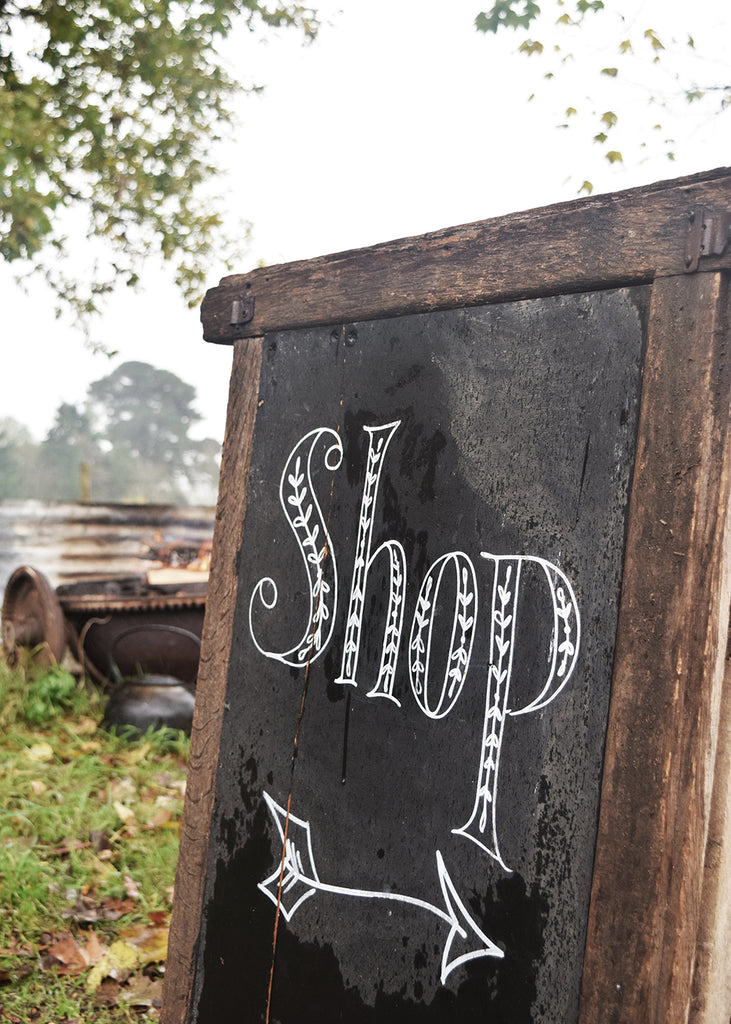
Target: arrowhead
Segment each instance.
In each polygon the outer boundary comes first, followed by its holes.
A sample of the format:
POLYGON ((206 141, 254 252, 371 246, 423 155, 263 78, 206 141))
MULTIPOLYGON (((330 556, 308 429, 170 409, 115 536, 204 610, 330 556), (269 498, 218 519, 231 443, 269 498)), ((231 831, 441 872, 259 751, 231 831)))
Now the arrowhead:
POLYGON ((273 903, 288 921, 305 900, 314 895, 319 879, 313 857, 309 822, 294 816, 274 801, 265 791, 263 795, 282 842, 282 856, 274 871, 262 882, 258 883, 258 887, 273 903))
POLYGON ((447 869, 440 851, 436 852, 438 874, 443 896, 452 927, 444 948, 441 967, 441 982, 443 986, 449 974, 455 969, 471 960, 483 957, 504 958, 504 951, 488 938, 475 922, 457 892, 447 869), (453 949, 455 942, 466 948, 465 952, 459 953, 453 949))

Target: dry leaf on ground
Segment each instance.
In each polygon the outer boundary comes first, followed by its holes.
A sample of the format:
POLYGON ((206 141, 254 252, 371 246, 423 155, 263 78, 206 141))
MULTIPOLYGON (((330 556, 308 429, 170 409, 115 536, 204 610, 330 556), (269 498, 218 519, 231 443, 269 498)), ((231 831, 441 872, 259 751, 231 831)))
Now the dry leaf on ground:
POLYGON ((120 982, 112 978, 106 978, 101 983, 97 989, 94 998, 94 1007, 98 1008, 103 1007, 115 1007, 119 1004, 120 982))
POLYGON ((27 748, 24 752, 26 757, 30 760, 37 763, 45 763, 53 759, 54 753, 53 749, 48 742, 42 741, 27 748))
POLYGON ((152 963, 163 962, 167 958, 168 928, 142 925, 138 925, 124 930, 120 934, 120 938, 112 944, 88 976, 86 984, 91 991, 97 989, 105 977, 112 977, 122 981, 133 971, 152 963))
POLYGON ((140 895, 140 890, 138 885, 129 874, 125 874, 123 877, 125 892, 130 899, 138 899, 140 895))
POLYGON ((69 933, 63 935, 45 949, 41 958, 41 970, 48 970, 55 966, 58 975, 76 975, 97 963, 103 957, 107 947, 103 946, 94 932, 90 931, 85 945, 80 945, 74 937, 69 933))
POLYGON ((114 921, 125 915, 130 913, 135 909, 133 900, 129 898, 122 900, 112 897, 105 897, 99 900, 87 895, 80 895, 72 907, 64 912, 63 916, 79 922, 90 923, 100 920, 114 921))
POLYGON ((136 824, 135 814, 133 810, 116 799, 113 803, 114 809, 121 821, 127 826, 136 824))
POLYGON ((132 977, 121 991, 122 998, 133 1007, 149 1009, 161 1007, 163 982, 161 978, 151 979, 142 974, 132 977))

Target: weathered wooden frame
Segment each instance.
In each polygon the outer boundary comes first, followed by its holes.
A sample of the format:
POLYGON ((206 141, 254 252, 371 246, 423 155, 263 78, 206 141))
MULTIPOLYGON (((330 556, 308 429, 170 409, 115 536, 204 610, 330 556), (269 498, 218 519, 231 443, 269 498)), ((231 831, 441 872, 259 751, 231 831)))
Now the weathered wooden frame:
POLYGON ((731 938, 731 681, 727 658, 731 593, 731 364, 729 320, 731 169, 720 169, 688 178, 508 216, 358 250, 227 278, 206 295, 201 312, 207 341, 235 344, 213 556, 162 1019, 165 1024, 188 1023, 194 999, 194 956, 199 934, 237 583, 237 559, 243 529, 264 333, 271 331, 640 284, 653 285, 638 438, 630 505, 580 1012, 581 1024, 615 1020, 651 1024, 726 1024, 731 1013, 731 981, 726 960, 731 938))

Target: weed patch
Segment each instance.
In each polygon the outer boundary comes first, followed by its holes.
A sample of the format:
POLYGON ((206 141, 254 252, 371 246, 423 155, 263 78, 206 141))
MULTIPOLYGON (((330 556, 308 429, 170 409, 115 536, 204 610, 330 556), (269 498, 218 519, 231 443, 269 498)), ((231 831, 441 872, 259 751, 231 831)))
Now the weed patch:
POLYGON ((0 752, 0 1021, 69 1024, 86 1021, 117 1022, 157 1018, 185 787, 188 741, 182 733, 166 730, 134 736, 109 734, 100 727, 105 699, 96 689, 56 667, 34 680, 0 662, 0 729, 4 738, 0 752))

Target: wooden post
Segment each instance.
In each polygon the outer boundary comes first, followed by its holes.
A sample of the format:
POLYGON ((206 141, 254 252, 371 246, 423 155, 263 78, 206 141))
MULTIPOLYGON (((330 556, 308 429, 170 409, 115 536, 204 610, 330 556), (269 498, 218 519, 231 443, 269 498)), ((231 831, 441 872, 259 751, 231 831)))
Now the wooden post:
POLYGON ((728 284, 722 273, 658 279, 654 284, 620 612, 580 1020, 677 1024, 689 1020, 698 943, 703 931, 704 863, 707 855, 712 802, 716 773, 726 757, 727 730, 721 720, 731 589, 731 536, 729 528, 731 361, 728 357, 728 284))
POLYGON ((170 935, 170 952, 166 968, 164 1022, 186 1021, 191 1002, 195 950, 205 940, 204 917, 204 890, 209 851, 211 822, 235 608, 238 556, 246 509, 248 475, 256 414, 261 356, 261 340, 256 338, 236 343, 230 385, 227 430, 222 453, 221 477, 193 724, 185 811, 181 833, 181 850, 177 868, 175 908, 170 935))

